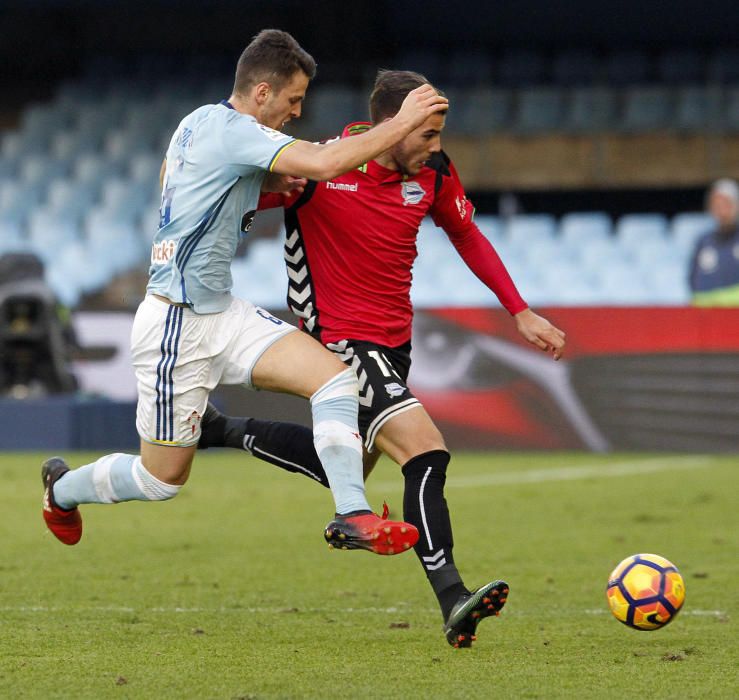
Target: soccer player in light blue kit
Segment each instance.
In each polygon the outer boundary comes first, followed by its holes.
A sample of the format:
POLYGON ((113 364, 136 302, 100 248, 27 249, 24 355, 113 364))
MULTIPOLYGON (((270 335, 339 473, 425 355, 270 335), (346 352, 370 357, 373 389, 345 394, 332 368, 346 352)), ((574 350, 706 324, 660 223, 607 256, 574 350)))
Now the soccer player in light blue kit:
POLYGON ((233 92, 228 102, 200 107, 181 121, 171 140, 163 167, 163 187, 159 229, 154 240, 147 296, 139 306, 132 329, 132 354, 138 389, 137 429, 141 438, 141 456, 115 453, 72 471, 59 456, 43 464, 44 518, 53 535, 66 544, 77 544, 83 531, 78 504, 165 500, 175 497, 188 477, 201 431, 200 422, 211 390, 220 383, 291 393, 311 399, 315 447, 327 474, 334 497, 336 516, 323 533, 328 541, 343 548, 359 548, 389 555, 410 549, 419 537, 415 526, 387 520, 372 513, 364 495, 361 440, 357 426, 358 392, 356 375, 314 339, 250 303, 231 296, 230 266, 240 237, 257 206, 260 190, 300 188, 305 179, 329 180, 372 159, 409 134, 435 112, 447 108, 447 101, 427 84, 410 93, 396 117, 358 137, 321 145, 293 139, 279 131, 287 120, 299 117, 308 83, 315 73, 315 62, 287 32, 265 29, 248 45, 239 59, 233 92))

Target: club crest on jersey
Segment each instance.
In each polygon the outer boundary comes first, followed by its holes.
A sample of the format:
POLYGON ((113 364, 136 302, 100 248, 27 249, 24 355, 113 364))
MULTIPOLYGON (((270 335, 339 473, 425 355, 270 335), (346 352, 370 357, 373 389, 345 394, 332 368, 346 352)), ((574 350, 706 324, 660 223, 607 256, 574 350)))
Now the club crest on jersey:
POLYGON ((401 193, 404 206, 418 204, 422 200, 426 193, 419 183, 413 181, 405 181, 401 183, 401 193))
POLYGON ((154 265, 164 265, 175 255, 177 248, 177 241, 171 239, 152 244, 151 257, 151 263, 154 265))
POLYGON ((400 396, 406 391, 406 387, 396 382, 392 382, 385 385, 385 389, 389 396, 393 398, 400 396))

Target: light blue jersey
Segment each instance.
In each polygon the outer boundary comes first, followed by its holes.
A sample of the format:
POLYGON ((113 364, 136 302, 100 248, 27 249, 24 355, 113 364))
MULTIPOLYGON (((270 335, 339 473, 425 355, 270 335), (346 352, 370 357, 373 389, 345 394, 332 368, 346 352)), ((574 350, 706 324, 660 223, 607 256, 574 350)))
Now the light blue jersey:
POLYGON ((172 138, 166 154, 167 165, 163 186, 159 228, 153 242, 148 293, 161 295, 175 302, 190 304, 195 312, 204 314, 223 311, 229 307, 232 287, 231 266, 246 214, 256 211, 263 178, 282 151, 294 142, 293 138, 258 123, 252 116, 241 114, 225 103, 200 107, 182 120, 172 138))

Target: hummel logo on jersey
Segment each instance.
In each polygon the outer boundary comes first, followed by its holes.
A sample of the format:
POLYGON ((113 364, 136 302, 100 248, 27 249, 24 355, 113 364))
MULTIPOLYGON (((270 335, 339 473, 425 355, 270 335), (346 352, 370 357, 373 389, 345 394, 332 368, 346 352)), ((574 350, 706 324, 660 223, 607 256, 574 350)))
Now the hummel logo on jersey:
POLYGON ((406 388, 398 383, 394 382, 385 385, 385 389, 390 397, 393 398, 400 396, 405 392, 406 388))
POLYGON ((169 239, 152 245, 151 258, 151 263, 155 265, 164 265, 174 256, 177 249, 177 241, 169 239))
POLYGON ((352 184, 344 183, 336 183, 328 180, 325 184, 326 184, 327 189, 331 189, 335 190, 355 192, 358 191, 358 183, 350 183, 352 184))
POLYGON ((410 204, 418 204, 422 200, 426 193, 424 189, 416 181, 405 181, 401 183, 401 194, 403 198, 404 207, 410 204))

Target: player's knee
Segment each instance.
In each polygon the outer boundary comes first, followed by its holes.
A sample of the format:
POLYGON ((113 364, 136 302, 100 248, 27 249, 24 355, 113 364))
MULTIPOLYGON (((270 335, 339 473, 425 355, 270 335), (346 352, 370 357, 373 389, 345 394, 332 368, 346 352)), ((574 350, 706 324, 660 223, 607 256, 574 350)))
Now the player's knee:
POLYGON ((156 476, 144 465, 141 459, 138 459, 134 465, 133 470, 133 477, 138 487, 146 497, 147 500, 154 501, 160 501, 169 500, 175 497, 179 492, 184 482, 180 483, 171 483, 156 476))
POLYGON ((356 375, 353 370, 342 365, 343 369, 322 385, 310 398, 311 404, 314 406, 322 402, 348 397, 356 399, 358 395, 358 383, 356 375))

